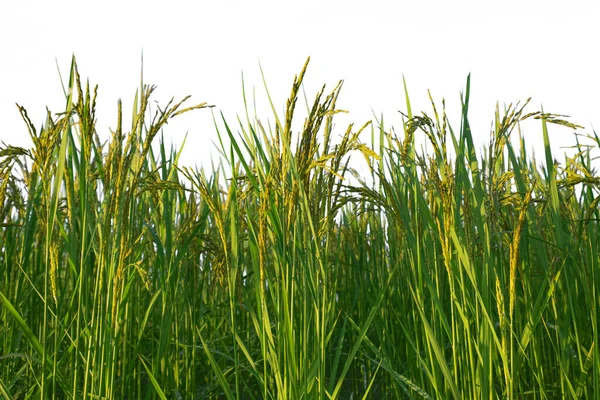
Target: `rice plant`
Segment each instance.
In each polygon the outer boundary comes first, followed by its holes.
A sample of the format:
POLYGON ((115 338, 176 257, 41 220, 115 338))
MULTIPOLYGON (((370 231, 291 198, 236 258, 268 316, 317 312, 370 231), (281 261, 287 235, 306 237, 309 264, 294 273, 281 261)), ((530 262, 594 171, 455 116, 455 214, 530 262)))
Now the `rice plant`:
POLYGON ((297 103, 309 60, 295 78, 283 113, 260 118, 246 110, 246 119, 232 123, 213 112, 222 162, 209 171, 178 163, 183 148, 167 148, 161 137, 166 121, 183 113, 211 107, 206 103, 186 106, 187 98, 150 111, 153 86, 140 85, 130 121, 124 121, 120 102, 115 129, 104 143, 96 130, 95 103, 98 89, 83 85, 74 59, 71 66, 64 112, 49 115, 38 130, 23 107, 18 107, 33 143, 29 149, 3 144, 0 150, 0 396, 9 399, 201 399, 347 399, 351 398, 400 399, 514 399, 597 398, 600 394, 600 356, 597 343, 600 276, 600 185, 593 154, 600 146, 600 137, 576 132, 582 128, 555 114, 526 111, 527 102, 496 110, 489 145, 477 153, 468 120, 470 80, 465 85, 459 129, 455 130, 442 105, 431 100, 431 111, 413 114, 406 85, 406 110, 399 135, 380 120, 338 130, 334 123, 342 82, 329 91, 324 86, 307 105, 303 126, 296 130, 297 103), (550 144, 549 123, 573 131, 575 154, 556 162, 550 144), (538 119, 544 141, 543 161, 530 155, 519 122, 538 119), (369 169, 362 173, 355 171, 350 157, 364 158, 369 169), (426 141, 430 151, 419 150, 416 139, 426 141))

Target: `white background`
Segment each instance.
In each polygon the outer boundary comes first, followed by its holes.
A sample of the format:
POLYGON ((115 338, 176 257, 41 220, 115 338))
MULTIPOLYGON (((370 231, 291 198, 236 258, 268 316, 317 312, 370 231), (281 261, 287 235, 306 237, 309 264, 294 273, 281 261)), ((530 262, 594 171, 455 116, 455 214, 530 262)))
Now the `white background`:
MULTIPOLYGON (((340 79, 345 80, 338 106, 351 112, 338 120, 337 131, 341 135, 350 121, 360 125, 382 112, 386 123, 401 131, 402 120, 398 110, 405 110, 402 77, 406 78, 414 112, 429 110, 428 88, 436 101, 446 98, 449 116, 455 130, 460 128, 460 92, 464 90, 467 76, 471 72, 470 121, 478 146, 487 143, 496 103, 502 108, 512 102, 533 98, 528 110, 535 111, 543 105, 544 111, 570 115, 572 121, 586 127, 581 133, 590 133, 600 125, 600 61, 599 1, 299 1, 295 2, 239 1, 11 1, 1 0, 0 15, 0 140, 12 145, 29 146, 29 136, 14 103, 25 106, 37 127, 44 122, 46 105, 53 112, 61 112, 65 104, 56 63, 67 80, 71 57, 75 53, 82 78, 99 85, 98 132, 103 139, 116 124, 117 98, 123 98, 126 126, 130 123, 132 100, 140 82, 140 54, 144 54, 144 81, 158 86, 154 99, 163 105, 173 96, 177 99, 191 93, 191 103, 207 102, 215 105, 215 116, 221 109, 232 126, 237 114, 243 115, 241 72, 251 97, 254 88, 261 120, 271 119, 259 68, 259 59, 280 116, 295 74, 299 72, 307 56, 312 56, 304 87, 310 101, 324 82, 332 89, 340 79)), ((164 135, 178 145, 189 131, 182 163, 209 165, 216 137, 209 109, 182 116, 168 125, 164 135)), ((542 162, 541 130, 538 122, 524 126, 527 140, 542 162)), ((554 148, 574 143, 571 130, 558 127, 550 130, 554 148)))

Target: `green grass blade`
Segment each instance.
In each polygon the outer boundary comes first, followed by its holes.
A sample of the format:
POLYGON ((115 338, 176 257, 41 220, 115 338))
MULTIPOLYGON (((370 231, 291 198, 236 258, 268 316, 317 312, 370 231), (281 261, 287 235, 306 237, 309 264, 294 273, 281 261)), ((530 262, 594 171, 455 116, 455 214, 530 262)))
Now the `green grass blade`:
POLYGON ((159 396, 161 400, 166 400, 167 398, 164 393, 153 374, 152 373, 140 355, 138 355, 138 356, 144 367, 153 386, 159 396))

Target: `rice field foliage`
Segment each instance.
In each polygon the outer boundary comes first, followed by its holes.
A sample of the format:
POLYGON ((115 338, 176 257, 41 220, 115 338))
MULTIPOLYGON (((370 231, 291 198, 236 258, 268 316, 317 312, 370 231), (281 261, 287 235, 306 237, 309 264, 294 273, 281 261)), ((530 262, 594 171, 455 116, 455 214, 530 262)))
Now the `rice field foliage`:
POLYGON ((149 108, 153 87, 142 84, 128 122, 119 103, 116 126, 108 141, 102 142, 95 128, 96 89, 83 84, 73 59, 64 112, 49 116, 38 131, 22 106, 18 106, 34 145, 27 149, 4 144, 0 150, 0 397, 11 399, 202 399, 347 399, 351 398, 402 399, 590 399, 600 397, 599 311, 600 303, 600 182, 591 152, 600 147, 598 135, 573 135, 575 154, 557 163, 550 147, 548 124, 562 124, 561 133, 580 128, 555 114, 525 111, 526 102, 496 110, 489 146, 477 153, 468 121, 470 81, 463 94, 460 127, 452 128, 442 101, 421 114, 412 114, 408 90, 401 133, 396 134, 379 121, 337 130, 334 123, 341 86, 317 92, 300 129, 293 123, 307 64, 295 79, 282 116, 274 110, 266 128, 256 116, 231 124, 215 113, 215 125, 223 161, 210 171, 179 165, 180 149, 170 149, 157 137, 170 118, 208 105, 172 101, 151 114, 149 108), (545 146, 541 163, 528 153, 524 135, 513 139, 525 119, 538 119, 545 146), (350 157, 364 158, 370 169, 363 176, 351 168, 350 157), (427 151, 418 148, 418 139, 427 142, 427 151))

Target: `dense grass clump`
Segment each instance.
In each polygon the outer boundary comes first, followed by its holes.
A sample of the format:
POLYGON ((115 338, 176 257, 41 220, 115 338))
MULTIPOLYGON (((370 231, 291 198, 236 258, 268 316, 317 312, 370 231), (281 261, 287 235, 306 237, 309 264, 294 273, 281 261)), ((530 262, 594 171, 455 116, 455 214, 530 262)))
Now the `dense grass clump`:
POLYGON ((296 78, 282 119, 274 112, 272 128, 267 129, 256 119, 241 120, 235 130, 223 118, 216 126, 224 162, 209 173, 178 165, 180 152, 152 144, 168 119, 206 104, 183 108, 183 102, 168 105, 150 116, 147 108, 154 87, 142 86, 136 101, 130 127, 125 129, 120 104, 115 132, 102 144, 95 129, 95 89, 83 88, 73 62, 65 112, 51 115, 39 132, 19 106, 34 144, 31 150, 4 145, 0 151, 0 398, 146 399, 151 398, 325 399, 334 398, 516 399, 599 398, 600 368, 598 310, 600 303, 600 185, 590 152, 600 146, 600 139, 594 134, 588 147, 576 142, 576 155, 558 164, 551 153, 547 123, 579 128, 553 114, 526 113, 520 104, 496 113, 491 140, 485 152, 476 154, 468 121, 469 80, 463 97, 460 130, 454 130, 432 100, 432 114, 412 114, 408 95, 402 135, 395 136, 380 123, 332 131, 341 84, 330 93, 318 92, 299 133, 292 130, 297 98, 307 65, 296 78), (520 121, 539 118, 545 145, 545 160, 540 165, 528 155, 522 136, 515 146, 509 137, 520 121), (349 166, 350 153, 363 155, 371 169, 362 177, 349 166), (418 151, 415 140, 424 138, 432 152, 418 151), (370 132, 372 141, 369 147, 358 138, 370 132))

